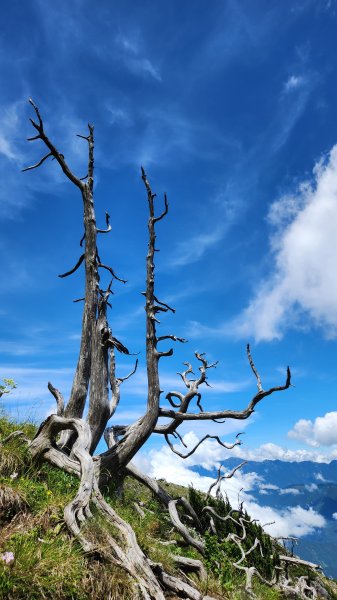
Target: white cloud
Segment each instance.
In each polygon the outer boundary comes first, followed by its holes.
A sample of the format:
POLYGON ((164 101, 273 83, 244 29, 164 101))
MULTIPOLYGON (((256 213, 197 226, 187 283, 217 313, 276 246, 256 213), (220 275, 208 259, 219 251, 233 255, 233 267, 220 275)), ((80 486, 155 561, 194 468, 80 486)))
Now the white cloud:
POLYGON ((337 512, 336 512, 332 514, 332 518, 336 520, 337 520, 337 512))
POLYGON ((293 495, 298 495, 301 493, 299 489, 295 488, 283 488, 285 489, 280 489, 279 494, 282 495, 290 494, 293 495))
POLYGON ((0 153, 8 159, 8 160, 16 162, 20 160, 21 156, 16 143, 18 136, 18 131, 20 124, 20 111, 22 114, 23 104, 22 100, 3 107, 2 108, 1 112, 0 125, 1 132, 0 137, 0 153))
POLYGON ((327 413, 321 417, 317 417, 314 421, 301 419, 297 422, 292 430, 288 432, 288 436, 293 439, 296 439, 314 447, 322 446, 331 446, 337 444, 337 411, 327 413))
POLYGON ((129 71, 136 75, 143 75, 148 76, 159 82, 163 80, 158 67, 147 57, 143 55, 139 36, 128 36, 120 34, 116 36, 115 42, 117 47, 121 52, 121 58, 129 71))
MULTIPOLYGON (((250 492, 264 484, 262 478, 255 473, 244 473, 237 471, 234 477, 225 481, 221 490, 226 493, 232 506, 236 507, 240 498, 251 517, 259 520, 261 524, 275 522, 265 529, 273 536, 294 536, 299 537, 312 533, 315 529, 324 527, 326 519, 312 509, 305 509, 299 506, 286 508, 282 510, 277 510, 267 506, 262 506, 257 503, 250 492)), ((207 491, 214 480, 210 477, 203 476, 193 471, 189 467, 196 462, 195 455, 184 461, 172 453, 168 448, 164 447, 159 450, 152 450, 145 456, 136 457, 135 462, 144 470, 157 479, 164 478, 169 481, 186 486, 191 485, 203 491, 207 491)), ((184 437, 184 441, 194 441, 192 432, 188 438, 184 437)), ((205 451, 206 444, 202 447, 205 451)), ((266 491, 265 487, 262 492, 266 491)))
POLYGON ((293 429, 288 432, 288 437, 292 439, 303 441, 307 444, 314 447, 318 447, 318 443, 313 437, 313 424, 311 420, 301 419, 294 425, 293 429))
POLYGON ((310 451, 303 449, 291 450, 280 446, 271 442, 260 445, 262 446, 253 449, 247 448, 243 446, 235 448, 230 452, 236 456, 237 456, 246 460, 258 461, 269 460, 279 460, 287 462, 294 462, 311 461, 319 463, 328 463, 332 460, 337 457, 337 453, 333 450, 332 452, 323 454, 316 451, 310 451))
POLYGON ((316 491, 318 488, 318 486, 314 483, 310 483, 312 484, 307 484, 305 485, 305 489, 310 492, 316 491))
POLYGON ((286 92, 288 92, 295 89, 300 87, 303 83, 303 77, 301 76, 297 76, 293 75, 288 78, 288 79, 285 84, 284 88, 286 92))
POLYGON ((221 241, 231 227, 236 221, 242 210, 242 202, 234 200, 229 197, 228 191, 220 189, 213 199, 214 204, 220 206, 221 210, 221 219, 222 223, 207 233, 200 233, 189 235, 187 239, 178 243, 176 248, 173 253, 173 257, 169 263, 171 267, 178 267, 187 265, 197 261, 211 248, 221 241))
POLYGON ((175 267, 181 267, 199 260, 205 253, 210 248, 218 243, 222 239, 224 232, 222 225, 208 233, 201 233, 191 237, 187 240, 179 243, 176 248, 175 255, 170 262, 170 266, 175 267))
POLYGON ((267 280, 258 284, 259 291, 242 314, 232 324, 232 332, 243 338, 254 334, 255 340, 265 340, 280 339, 285 328, 300 324, 304 315, 310 318, 312 324, 323 329, 327 337, 335 337, 337 333, 337 281, 335 275, 335 257, 337 253, 337 144, 332 149, 326 160, 318 162, 313 171, 313 182, 303 182, 293 195, 284 196, 270 207, 269 221, 277 228, 271 240, 271 246, 274 257, 274 271, 267 280))
POLYGON ((260 507, 251 505, 249 509, 254 511, 254 515, 259 513, 261 511, 264 518, 268 517, 274 519, 275 523, 272 525, 267 527, 266 529, 269 534, 276 537, 281 536, 285 537, 290 536, 301 537, 313 533, 316 529, 323 528, 326 524, 324 517, 311 508, 305 509, 300 506, 292 507, 281 511, 277 511, 268 507, 260 507))
POLYGON ((315 473, 315 475, 314 476, 317 481, 326 482, 327 482, 327 481, 321 473, 315 473))
POLYGON ((56 406, 53 398, 47 387, 48 381, 51 381, 63 394, 66 400, 70 390, 73 373, 72 368, 54 368, 54 369, 29 366, 22 367, 9 364, 2 365, 2 376, 9 376, 17 383, 17 387, 2 401, 5 406, 6 413, 20 422, 24 420, 30 420, 35 422, 39 422, 46 417, 46 415, 55 412, 56 406))
POLYGON ((268 490, 279 490, 279 487, 273 484, 267 483, 261 483, 260 485, 260 489, 263 490, 267 491, 268 490))
POLYGON ((133 122, 128 112, 123 108, 111 105, 108 101, 106 104, 106 108, 108 112, 108 120, 111 125, 123 124, 128 126, 133 122))

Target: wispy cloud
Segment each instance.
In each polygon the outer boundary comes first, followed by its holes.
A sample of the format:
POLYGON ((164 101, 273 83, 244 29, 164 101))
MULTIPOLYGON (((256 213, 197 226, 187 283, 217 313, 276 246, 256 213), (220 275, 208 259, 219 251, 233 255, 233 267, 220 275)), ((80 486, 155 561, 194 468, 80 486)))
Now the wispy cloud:
POLYGON ((297 89, 303 85, 304 81, 303 77, 299 75, 298 76, 294 75, 293 75, 288 78, 288 79, 284 85, 284 88, 286 92, 288 92, 292 90, 297 89))
POLYGON ((17 101, 13 103, 2 107, 0 121, 0 127, 1 131, 0 136, 0 154, 10 161, 13 161, 17 164, 21 160, 22 156, 18 146, 18 138, 20 125, 22 121, 23 103, 22 101, 17 101))
POLYGON ((17 388, 12 391, 3 401, 7 414, 15 417, 20 421, 27 419, 38 421, 44 418, 47 413, 49 414, 55 410, 55 402, 50 393, 47 386, 49 380, 64 394, 66 400, 70 390, 73 373, 73 370, 69 368, 45 368, 30 366, 21 367, 9 363, 1 365, 1 369, 4 376, 9 376, 14 379, 17 384, 17 388))
POLYGON ((172 256, 168 264, 172 268, 185 266, 198 261, 212 248, 217 246, 229 232, 231 228, 237 221, 242 209, 242 205, 241 201, 231 195, 228 189, 219 188, 214 195, 212 202, 216 208, 216 215, 212 218, 213 224, 212 229, 205 233, 204 228, 200 233, 192 234, 189 233, 186 239, 177 243, 176 247, 172 250, 172 256), (214 221, 222 223, 219 225, 214 225, 214 221))
MULTIPOLYGON (((50 195, 55 193, 55 187, 65 183, 65 178, 56 162, 47 161, 37 172, 21 173, 22 169, 27 166, 36 163, 46 152, 39 142, 26 143, 25 135, 34 135, 34 129, 30 129, 28 117, 34 117, 26 98, 0 106, 0 177, 6 181, 6 186, 2 186, 0 190, 0 218, 19 219, 22 209, 32 209, 36 202, 37 195, 42 192, 46 192, 50 195)), ((70 167, 80 176, 85 172, 87 157, 86 149, 82 141, 75 135, 79 133, 86 134, 86 125, 75 114, 72 106, 64 100, 53 109, 53 124, 49 127, 48 120, 48 114, 44 116, 43 105, 40 110, 45 119, 45 124, 48 135, 53 141, 61 137, 62 141, 62 147, 66 148, 66 159, 70 167)))
POLYGON ((139 35, 134 35, 132 36, 124 34, 118 34, 115 39, 116 46, 120 51, 120 55, 126 67, 134 74, 140 76, 142 75, 153 79, 159 82, 163 81, 161 75, 159 68, 148 57, 144 55, 139 35))
POLYGON ((172 267, 181 267, 197 261, 205 254, 205 252, 215 245, 222 239, 224 230, 223 227, 219 227, 208 233, 201 233, 191 237, 187 240, 178 243, 175 251, 175 255, 171 260, 169 264, 172 267))

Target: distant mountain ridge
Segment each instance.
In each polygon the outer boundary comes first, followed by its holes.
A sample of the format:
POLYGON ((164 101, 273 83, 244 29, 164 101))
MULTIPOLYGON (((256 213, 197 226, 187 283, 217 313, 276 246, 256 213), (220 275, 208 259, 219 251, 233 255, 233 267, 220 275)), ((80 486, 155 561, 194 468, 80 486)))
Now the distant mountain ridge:
MULTIPOLYGON (((321 481, 337 483, 337 460, 334 460, 329 463, 319 463, 310 461, 292 462, 277 460, 266 460, 264 461, 249 461, 241 468, 242 472, 254 472, 263 477, 267 482, 280 487, 290 487, 299 483, 304 484, 316 483, 321 481)), ((223 461, 224 467, 230 470, 242 462, 241 458, 232 457, 223 461)), ((207 470, 200 466, 190 467, 194 471, 206 476, 213 476, 217 474, 217 469, 207 470)))
MULTIPOLYGON (((300 506, 306 509, 312 508, 326 519, 326 526, 309 535, 301 537, 295 550, 296 554, 303 558, 320 564, 327 575, 337 579, 337 520, 333 515, 337 515, 337 459, 327 463, 320 463, 308 461, 296 462, 287 462, 279 460, 266 460, 261 462, 250 461, 240 469, 245 473, 255 473, 264 480, 261 487, 249 491, 249 493, 260 505, 269 506, 277 510, 283 510, 288 507, 300 506)), ((195 466, 190 469, 204 476, 217 477, 217 469, 208 470, 200 466, 195 466)), ((223 467, 229 471, 239 464, 242 460, 234 457, 223 461, 223 467)))

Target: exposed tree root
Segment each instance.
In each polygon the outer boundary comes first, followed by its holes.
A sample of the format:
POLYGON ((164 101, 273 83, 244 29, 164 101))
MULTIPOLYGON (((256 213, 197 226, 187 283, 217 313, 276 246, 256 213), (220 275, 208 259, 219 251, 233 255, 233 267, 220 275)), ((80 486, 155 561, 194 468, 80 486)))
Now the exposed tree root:
MULTIPOLYGON (((81 481, 75 498, 64 508, 64 519, 71 534, 75 536, 86 553, 98 555, 125 570, 135 583, 133 597, 145 600, 165 600, 164 589, 192 600, 213 600, 208 596, 204 596, 183 574, 190 571, 197 572, 202 581, 207 577, 203 563, 199 560, 173 555, 173 559, 181 571, 182 577, 176 577, 165 572, 162 565, 152 562, 143 552, 139 546, 134 532, 131 526, 121 518, 105 500, 99 488, 95 468, 95 461, 89 452, 91 441, 91 433, 88 424, 81 419, 69 418, 52 414, 40 427, 33 442, 23 437, 22 432, 14 432, 1 442, 5 443, 16 437, 28 442, 31 454, 34 458, 43 457, 56 466, 77 475, 81 481), (103 548, 88 539, 83 532, 83 525, 91 517, 90 504, 91 502, 116 531, 116 537, 106 531, 107 548, 103 548), (57 444, 60 434, 65 431, 73 433, 75 438, 70 457, 57 444)), ((245 564, 245 559, 255 548, 259 548, 262 555, 261 543, 257 537, 248 551, 242 546, 247 536, 248 519, 243 518, 242 505, 239 510, 232 510, 225 516, 221 516, 209 505, 203 510, 209 514, 213 532, 217 533, 214 518, 223 521, 230 520, 241 528, 241 534, 231 533, 227 536, 226 541, 232 541, 240 551, 242 558, 232 563, 234 567, 244 572, 246 577, 245 590, 250 597, 256 597, 253 591, 253 582, 254 576, 269 587, 275 587, 287 595, 295 595, 303 600, 315 600, 318 596, 316 588, 306 576, 292 580, 284 575, 279 566, 270 580, 265 579, 256 568, 245 564)), ((186 498, 173 499, 157 481, 138 470, 133 464, 129 463, 125 470, 126 474, 136 479, 153 492, 157 498, 166 508, 172 524, 185 542, 198 550, 203 557, 205 553, 205 543, 193 536, 189 529, 182 521, 177 508, 179 505, 184 508, 184 515, 190 519, 196 529, 201 531, 201 525, 197 515, 186 498)), ((305 566, 314 571, 320 566, 293 556, 280 555, 279 560, 284 564, 305 566)), ((172 543, 166 539, 165 544, 172 543)))
MULTIPOLYGON (((160 565, 152 563, 145 555, 139 546, 133 528, 120 517, 104 499, 98 487, 94 461, 89 452, 91 441, 90 427, 81 419, 68 418, 52 414, 41 426, 35 438, 30 444, 30 451, 34 457, 44 457, 57 466, 63 468, 79 476, 80 482, 76 497, 64 508, 64 518, 69 530, 77 539, 86 553, 97 554, 119 566, 127 572, 135 582, 134 597, 146 600, 164 600, 164 589, 170 590, 192 600, 200 600, 204 597, 198 590, 182 579, 167 574, 160 565), (91 517, 90 502, 104 515, 107 521, 116 531, 118 535, 114 536, 107 531, 105 536, 108 541, 108 549, 106 550, 89 540, 83 532, 83 524, 91 517), (63 431, 72 431, 76 436, 70 457, 57 446, 57 439, 63 431)), ((174 500, 159 486, 149 478, 148 484, 157 488, 157 493, 167 506, 173 522, 186 541, 203 552, 203 544, 193 538, 180 520, 176 506, 178 502, 188 508, 197 521, 197 517, 186 500, 174 500)), ((203 577, 205 573, 201 562, 179 557, 177 560, 181 569, 188 570, 198 570, 203 577)), ((145 478, 139 473, 138 478, 145 478)))

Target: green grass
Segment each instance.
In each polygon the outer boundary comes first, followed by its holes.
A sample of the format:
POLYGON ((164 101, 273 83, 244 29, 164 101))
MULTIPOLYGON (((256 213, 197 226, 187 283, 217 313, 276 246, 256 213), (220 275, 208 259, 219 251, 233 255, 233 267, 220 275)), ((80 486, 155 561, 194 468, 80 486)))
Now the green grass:
MULTIPOLYGON (((125 572, 111 564, 85 555, 76 541, 69 536, 63 521, 63 511, 66 504, 75 496, 78 486, 78 479, 46 463, 36 463, 32 461, 25 443, 19 438, 15 438, 5 445, 0 447, 0 600, 106 600, 131 600, 132 583, 125 572), (6 552, 12 552, 15 559, 7 564, 1 557, 6 552)), ((154 498, 151 492, 132 479, 126 479, 123 499, 116 497, 112 489, 106 497, 118 514, 133 527, 142 550, 155 562, 160 562, 168 573, 176 573, 172 553, 200 559, 200 555, 195 549, 185 546, 178 533, 174 532, 167 514, 154 498), (145 516, 141 517, 134 508, 134 501, 142 502, 145 516), (175 540, 177 545, 163 546, 160 541, 175 540)), ((226 556, 221 553, 222 542, 207 534, 205 563, 208 573, 207 580, 202 583, 195 576, 191 576, 203 593, 225 600, 246 600, 243 574, 232 567, 231 560, 235 558, 235 548, 226 548, 226 556)), ((96 543, 105 544, 107 526, 103 516, 93 509, 93 518, 86 524, 85 534, 96 543)), ((19 426, 0 414, 0 440, 18 428, 22 429, 27 437, 33 437, 36 431, 34 425, 28 423, 19 426)), ((282 595, 255 580, 254 589, 257 597, 263 600, 280 600, 282 595)), ((173 496, 189 495, 188 489, 161 481, 162 486, 173 496)), ((190 490, 196 504, 203 505, 203 496, 190 490)), ((108 526, 108 534, 118 537, 118 533, 112 526, 108 526)))
POLYGON ((14 562, 8 565, 0 561, 0 598, 40 600, 40 598, 60 598, 82 600, 85 596, 80 589, 80 584, 84 567, 84 558, 79 548, 65 534, 57 535, 51 530, 46 532, 37 526, 22 532, 15 533, 6 541, 5 550, 14 552, 14 562))

